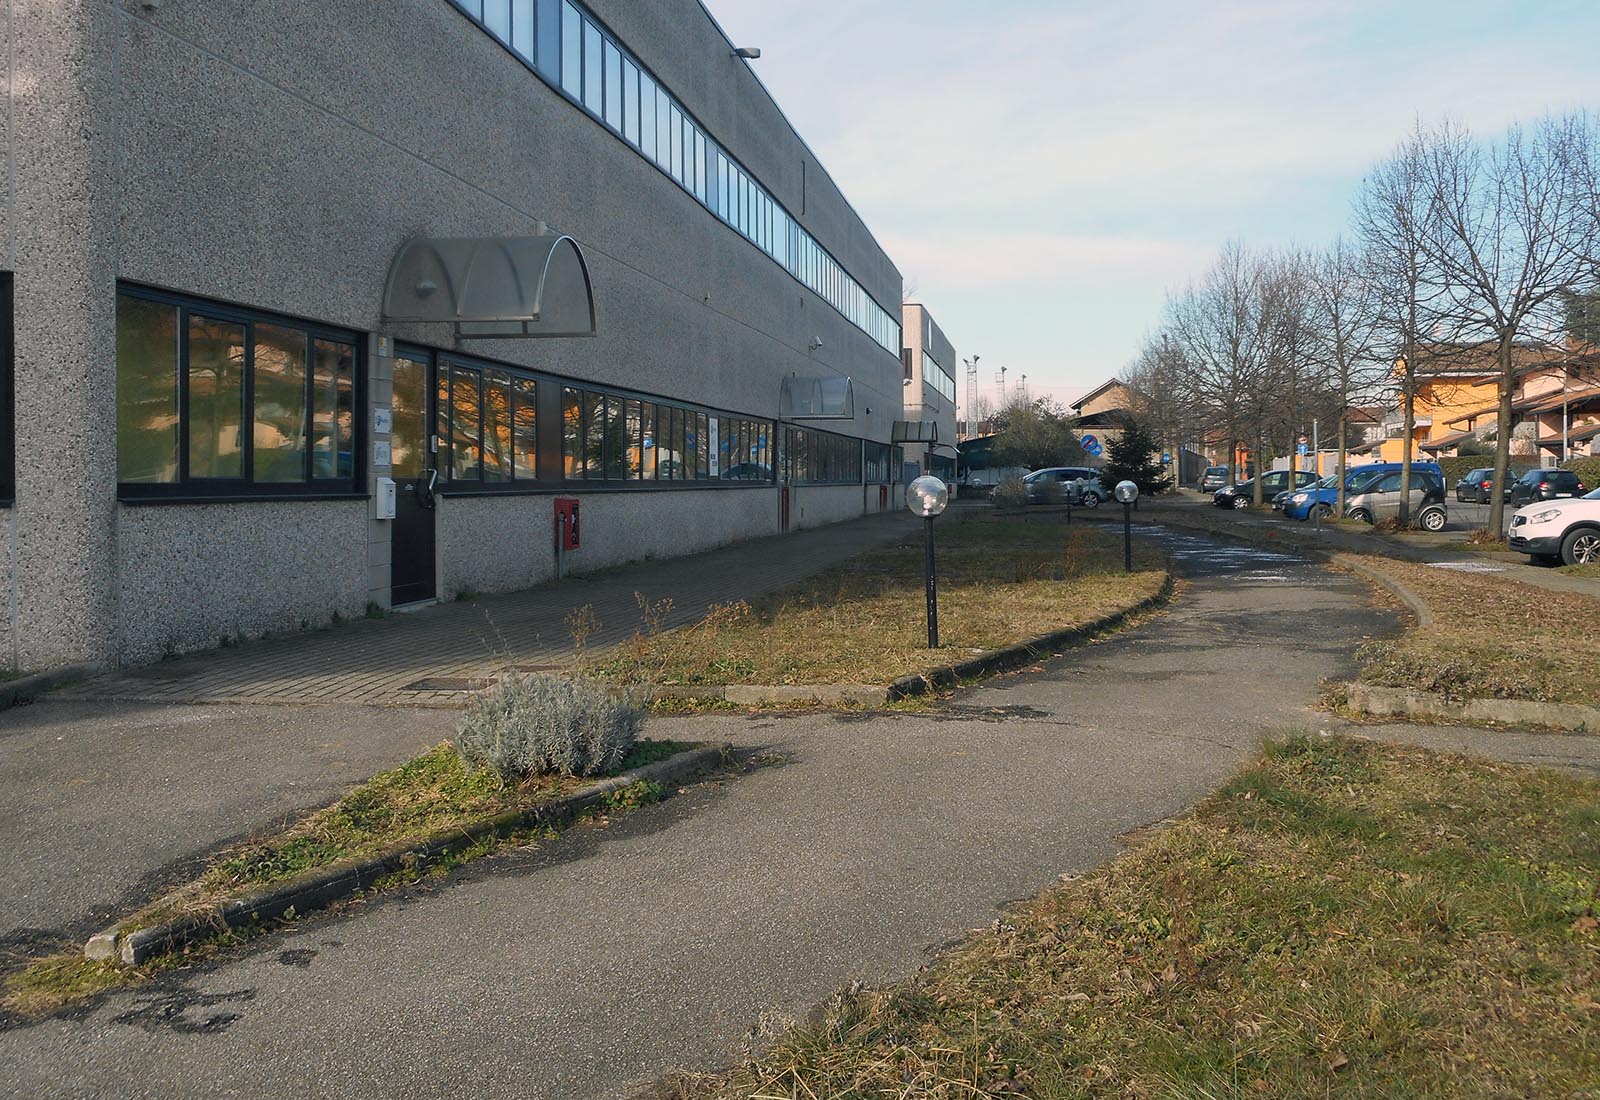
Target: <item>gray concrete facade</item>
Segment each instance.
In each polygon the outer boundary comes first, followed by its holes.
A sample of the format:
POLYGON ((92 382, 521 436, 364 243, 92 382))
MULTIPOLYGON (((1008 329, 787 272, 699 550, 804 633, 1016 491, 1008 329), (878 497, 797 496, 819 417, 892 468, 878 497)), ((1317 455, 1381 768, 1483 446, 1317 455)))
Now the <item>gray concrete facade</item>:
MULTIPOLYGON (((932 422, 938 425, 939 448, 931 449, 943 459, 953 462, 956 437, 956 400, 942 393, 925 368, 924 353, 941 366, 958 387, 961 380, 961 364, 954 347, 925 305, 909 301, 903 305, 902 344, 909 352, 910 378, 904 389, 904 406, 906 420, 932 422)), ((923 472, 929 472, 930 447, 907 446, 907 461, 918 462, 923 472)), ((953 467, 947 480, 954 481, 953 467)))
MULTIPOLYGON (((391 370, 380 337, 773 421, 785 375, 847 375, 855 381, 856 419, 827 428, 883 443, 904 411, 897 358, 555 89, 447 0, 309 6, 285 0, 0 0, 8 37, 4 149, 11 185, 0 208, 0 237, 16 291, 16 503, 0 515, 0 571, 8 601, 3 662, 21 668, 138 662, 262 633, 311 626, 387 603, 390 527, 358 493, 339 499, 152 504, 117 500, 115 295, 119 281, 351 330, 366 346, 362 442, 367 490, 385 471, 372 460, 372 407, 388 403, 391 370), (448 326, 388 326, 381 315, 384 278, 400 244, 414 237, 526 235, 543 223, 578 240, 589 266, 597 312, 597 338, 458 343, 448 326)), ((697 0, 592 0, 587 7, 879 303, 897 312, 901 275, 697 0)), ((779 530, 778 484, 590 492, 544 483, 527 495, 444 496, 438 514, 438 596, 521 587, 554 575, 552 493, 583 496, 584 546, 570 565, 578 570, 689 552, 779 530)), ((812 526, 878 509, 876 486, 795 486, 789 526, 812 526)))

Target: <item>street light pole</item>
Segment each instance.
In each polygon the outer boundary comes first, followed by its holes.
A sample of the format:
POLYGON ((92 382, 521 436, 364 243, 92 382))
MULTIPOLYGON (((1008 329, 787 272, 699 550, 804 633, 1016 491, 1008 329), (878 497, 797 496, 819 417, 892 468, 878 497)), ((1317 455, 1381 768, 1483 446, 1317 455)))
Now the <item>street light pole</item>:
POLYGON ((948 488, 941 478, 925 475, 912 481, 907 490, 907 505, 910 510, 925 521, 925 590, 929 649, 938 649, 937 597, 934 540, 934 519, 946 509, 948 502, 948 488))
POLYGON ((1130 480, 1125 480, 1117 484, 1114 490, 1115 499, 1124 505, 1124 548, 1125 572, 1131 573, 1133 569, 1131 551, 1131 514, 1132 508, 1139 494, 1137 485, 1130 480))

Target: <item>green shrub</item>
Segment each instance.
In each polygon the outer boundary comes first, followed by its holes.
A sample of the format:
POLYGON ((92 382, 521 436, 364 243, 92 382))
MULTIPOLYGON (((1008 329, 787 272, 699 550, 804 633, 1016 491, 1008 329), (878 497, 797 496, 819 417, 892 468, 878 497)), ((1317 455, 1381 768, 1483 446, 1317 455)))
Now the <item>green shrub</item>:
POLYGON ((1061 504, 1064 500, 1064 492, 1062 483, 1053 477, 1042 479, 1038 486, 1037 495, 1040 502, 1046 504, 1061 504))
POLYGON ((472 698, 459 730, 456 747, 466 761, 491 768, 509 780, 519 780, 535 774, 595 775, 616 769, 632 749, 642 725, 642 711, 631 702, 596 684, 535 674, 507 676, 472 698))
POLYGON ((1564 468, 1575 472, 1588 490, 1600 488, 1600 456, 1582 458, 1573 458, 1565 464, 1564 468))
POLYGON ((996 485, 992 498, 995 505, 1000 508, 1019 508, 1025 506, 1027 502, 1027 487, 1021 478, 1007 478, 996 485))

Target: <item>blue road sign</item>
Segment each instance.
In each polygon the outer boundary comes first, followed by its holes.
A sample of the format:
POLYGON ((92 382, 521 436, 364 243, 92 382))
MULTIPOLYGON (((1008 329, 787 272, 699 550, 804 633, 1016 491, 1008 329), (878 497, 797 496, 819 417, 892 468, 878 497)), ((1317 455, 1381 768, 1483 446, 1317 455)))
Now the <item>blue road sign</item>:
POLYGON ((1300 456, 1305 456, 1309 454, 1309 445, 1305 443, 1300 443, 1297 447, 1297 454, 1300 456))
POLYGON ((1085 435, 1080 438, 1080 445, 1087 454, 1097 457, 1101 454, 1103 448, 1095 436, 1091 435, 1085 435))
POLYGON ((1167 452, 1163 452, 1161 459, 1162 464, 1170 464, 1171 460, 1171 455, 1167 452))

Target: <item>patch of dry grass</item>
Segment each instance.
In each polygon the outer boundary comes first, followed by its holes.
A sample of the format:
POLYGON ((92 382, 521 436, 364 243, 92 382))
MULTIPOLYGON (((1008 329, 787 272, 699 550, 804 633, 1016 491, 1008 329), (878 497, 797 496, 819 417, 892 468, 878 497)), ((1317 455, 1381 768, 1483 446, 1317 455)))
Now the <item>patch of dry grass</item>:
POLYGON ((1401 638, 1368 643, 1361 651, 1363 681, 1381 685, 1413 688, 1464 698, 1479 697, 1593 704, 1600 703, 1600 600, 1580 594, 1559 592, 1515 581, 1498 574, 1473 574, 1384 558, 1362 557, 1362 563, 1396 578, 1425 601, 1435 621, 1426 629, 1411 630, 1401 638))
POLYGON ((722 1075, 682 1078, 674 1086, 685 1100, 864 1098, 976 1100, 1000 1097, 1168 1099, 1237 1097, 1591 1097, 1600 1074, 1600 939, 1594 914, 1600 867, 1600 784, 1549 772, 1346 739, 1294 738, 1270 746, 1262 759, 1172 827, 1150 833, 1113 863, 1028 903, 896 989, 842 993, 818 1022, 791 1030, 769 1051, 722 1075))
POLYGON ((1152 550, 1136 549, 1135 574, 1123 573, 1121 536, 1087 525, 976 520, 941 525, 937 531, 940 651, 927 650, 921 537, 874 550, 753 604, 739 603, 714 607, 697 625, 662 634, 646 628, 630 642, 603 656, 593 673, 616 682, 684 685, 884 683, 1054 631, 1085 624, 1156 595, 1166 578, 1164 566, 1152 550))
MULTIPOLYGON (((366 781, 332 804, 285 828, 218 855, 198 879, 119 922, 124 931, 150 926, 186 913, 209 913, 226 900, 255 893, 310 872, 351 860, 374 857, 420 844, 440 831, 480 824, 503 813, 526 812, 593 783, 593 779, 538 775, 518 784, 505 783, 493 770, 469 768, 448 741, 366 781)), ((134 968, 87 960, 76 948, 35 960, 0 983, 0 1012, 33 1019, 117 987, 136 984, 173 965, 206 957, 239 936, 224 930, 219 920, 218 935, 134 968)), ((536 829, 504 839, 486 835, 471 847, 439 856, 428 865, 412 864, 390 883, 378 882, 376 889, 412 880, 424 873, 438 875, 493 851, 503 843, 523 843, 550 831, 536 829)), ((626 772, 694 747, 683 743, 640 739, 616 772, 626 772)), ((643 795, 629 787, 607 803, 616 811, 631 808, 643 795)))

